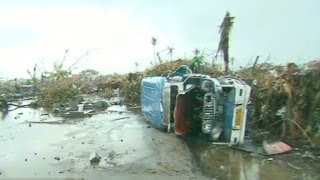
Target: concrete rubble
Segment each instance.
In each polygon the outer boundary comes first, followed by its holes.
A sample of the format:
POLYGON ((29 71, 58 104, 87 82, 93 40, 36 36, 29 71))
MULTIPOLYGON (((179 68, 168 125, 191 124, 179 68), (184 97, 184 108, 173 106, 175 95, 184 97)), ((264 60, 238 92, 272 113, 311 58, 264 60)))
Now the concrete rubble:
POLYGON ((63 117, 72 118, 78 118, 85 117, 85 113, 82 111, 71 111, 66 113, 65 114, 64 112, 63 117))
POLYGON ((90 161, 90 163, 99 163, 101 158, 97 152, 95 151, 93 151, 90 155, 89 157, 90 161))
POLYGON ((78 105, 85 100, 83 98, 82 96, 76 96, 74 97, 73 98, 69 100, 68 104, 72 111, 73 110, 78 110, 78 105))
POLYGON ((92 104, 94 108, 99 108, 100 109, 109 107, 108 103, 105 101, 101 100, 99 101, 93 102, 92 104))
POLYGON ((62 104, 64 103, 55 103, 52 105, 54 113, 59 114, 63 117, 68 118, 81 118, 91 116, 94 111, 98 110, 104 110, 114 104, 121 104, 123 103, 121 98, 115 99, 109 100, 111 101, 103 100, 96 100, 94 101, 86 100, 81 96, 77 96, 71 99, 70 99, 68 103, 62 104))

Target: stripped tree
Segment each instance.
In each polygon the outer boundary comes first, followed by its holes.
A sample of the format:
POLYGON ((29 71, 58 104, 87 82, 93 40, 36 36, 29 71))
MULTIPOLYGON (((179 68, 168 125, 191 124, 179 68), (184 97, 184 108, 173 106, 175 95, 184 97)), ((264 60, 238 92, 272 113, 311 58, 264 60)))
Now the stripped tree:
POLYGON ((157 56, 156 49, 157 39, 154 37, 151 38, 151 43, 153 47, 154 61, 155 63, 156 61, 156 54, 157 56))
POLYGON ((222 53, 224 61, 224 69, 225 73, 228 73, 229 69, 229 38, 230 32, 234 22, 233 23, 233 19, 236 17, 231 17, 229 12, 227 11, 222 23, 221 23, 219 32, 220 34, 220 39, 218 48, 216 56, 219 54, 217 53, 222 53))
POLYGON ((168 53, 170 56, 170 61, 172 61, 172 57, 174 48, 172 47, 168 47, 168 53))

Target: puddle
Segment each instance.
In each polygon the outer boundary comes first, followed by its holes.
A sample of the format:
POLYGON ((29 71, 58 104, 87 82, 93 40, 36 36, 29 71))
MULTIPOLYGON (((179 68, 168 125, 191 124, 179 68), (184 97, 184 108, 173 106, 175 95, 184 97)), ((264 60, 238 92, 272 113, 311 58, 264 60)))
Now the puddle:
MULTIPOLYGON (((44 118, 42 110, 24 108, 20 108, 10 112, 0 121, 0 171, 1 173, 0 178, 44 178, 48 179, 65 178, 90 178, 105 179, 111 175, 117 179, 117 177, 128 179, 134 174, 140 177, 145 177, 158 176, 162 179, 169 179, 175 176, 178 179, 188 179, 188 177, 202 177, 200 173, 196 175, 192 170, 191 159, 191 155, 183 142, 172 134, 168 134, 149 127, 140 114, 127 112, 125 113, 113 112, 97 114, 86 118, 79 118, 72 123, 53 124, 35 123, 31 123, 31 128, 26 121, 39 121, 44 118), (92 151, 96 151, 102 158, 98 166, 92 166, 89 161, 89 156, 92 151)), ((110 111, 125 111, 125 106, 114 106, 107 109, 110 111)), ((45 121, 51 121, 60 120, 63 118, 45 115, 45 121)))
POLYGON ((276 157, 267 156, 231 149, 226 146, 220 145, 213 145, 209 142, 202 140, 197 140, 193 137, 187 137, 183 140, 185 140, 194 156, 195 163, 205 176, 224 180, 239 180, 258 179, 262 180, 277 179, 286 180, 297 179, 315 179, 319 178, 319 174, 308 173, 304 169, 298 170, 291 167, 284 161, 278 161, 276 157))
MULTIPOLYGON (((230 149, 224 146, 215 146, 208 142, 194 137, 179 138, 173 133, 169 134, 160 131, 148 125, 139 113, 124 113, 114 112, 97 114, 90 117, 79 119, 74 123, 58 124, 31 124, 31 128, 25 121, 48 121, 61 120, 61 118, 43 114, 44 112, 40 109, 19 108, 6 114, 0 121, 0 178, 63 178, 78 178, 105 179, 111 175, 115 178, 129 179, 133 175, 149 179, 156 176, 160 179, 210 179, 214 178, 231 180, 236 179, 242 180, 251 179, 316 179, 318 174, 305 169, 296 170, 289 166, 284 161, 281 165, 278 160, 268 161, 266 156, 255 155, 237 150, 230 149), (93 150, 97 151, 102 158, 99 165, 95 166, 90 165, 88 157, 93 150)), ((108 111, 126 111, 125 106, 112 106, 108 111)))

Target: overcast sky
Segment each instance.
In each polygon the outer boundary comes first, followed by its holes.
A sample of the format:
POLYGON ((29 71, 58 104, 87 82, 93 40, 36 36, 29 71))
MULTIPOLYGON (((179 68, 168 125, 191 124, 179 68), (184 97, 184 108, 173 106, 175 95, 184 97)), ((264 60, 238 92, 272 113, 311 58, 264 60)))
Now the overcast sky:
MULTIPOLYGON (((236 66, 246 66, 249 60, 258 55, 264 60, 269 56, 270 62, 281 63, 292 61, 300 63, 319 58, 320 47, 319 0, 267 0, 263 1, 253 0, 231 0, 227 1, 215 0, 112 0, 66 1, 62 0, 48 1, 32 0, 10 1, 0 0, 0 77, 27 77, 26 69, 31 69, 36 62, 42 70, 51 70, 54 61, 62 59, 65 48, 70 50, 67 58, 66 67, 73 63, 77 57, 81 57, 89 48, 89 54, 78 65, 76 71, 89 68, 98 70, 103 73, 124 72, 135 70, 135 62, 139 63, 140 70, 150 65, 153 58, 153 52, 150 37, 155 36, 158 40, 158 50, 162 50, 168 46, 174 47, 174 57, 190 57, 194 48, 203 48, 216 49, 219 39, 218 28, 227 10, 236 17, 231 36, 230 52, 236 61, 236 66)), ((169 57, 166 52, 161 55, 164 59, 169 57)))

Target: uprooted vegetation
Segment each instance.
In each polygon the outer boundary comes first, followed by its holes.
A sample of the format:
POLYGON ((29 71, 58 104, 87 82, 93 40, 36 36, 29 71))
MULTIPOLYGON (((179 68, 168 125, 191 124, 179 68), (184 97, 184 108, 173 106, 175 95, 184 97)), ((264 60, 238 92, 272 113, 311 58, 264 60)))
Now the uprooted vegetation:
POLYGON ((239 70, 234 73, 241 78, 246 80, 249 85, 253 88, 251 99, 252 99, 253 116, 251 119, 251 123, 252 127, 267 129, 283 136, 289 136, 293 139, 304 137, 308 138, 311 144, 316 144, 320 145, 318 141, 320 137, 320 83, 317 78, 320 77, 320 61, 312 61, 300 67, 293 63, 290 63, 285 66, 277 66, 265 63, 256 65, 256 66, 239 70))
MULTIPOLYGON (((289 62, 286 66, 274 65, 267 63, 256 64, 251 67, 247 67, 236 71, 230 72, 232 75, 245 80, 252 88, 249 111, 249 124, 251 128, 263 129, 279 135, 288 136, 294 139, 307 137, 312 144, 320 145, 320 83, 317 78, 320 77, 320 61, 313 61, 301 66, 289 62)), ((39 85, 40 95, 40 102, 43 107, 49 108, 55 103, 64 103, 73 97, 82 94, 95 93, 102 97, 109 98, 116 96, 123 96, 126 104, 140 104, 140 83, 143 77, 152 76, 167 76, 176 69, 182 65, 186 65, 195 70, 195 62, 191 60, 177 60, 154 65, 143 72, 130 73, 123 75, 116 74, 108 75, 101 75, 93 71, 87 71, 78 75, 68 76, 50 81, 40 81, 39 85), (119 89, 119 94, 115 93, 114 89, 119 89)), ((196 72, 214 76, 219 76, 223 74, 218 68, 204 62, 196 65, 196 72)), ((1 82, 1 89, 2 93, 13 93, 17 90, 19 82, 1 82)))
MULTIPOLYGON (((320 145, 318 141, 320 138, 320 83, 317 78, 320 77, 320 61, 313 61, 299 66, 291 62, 285 66, 266 63, 256 64, 251 67, 244 68, 229 73, 235 76, 245 80, 252 88, 251 100, 249 118, 250 127, 254 128, 263 129, 271 132, 271 134, 278 134, 292 139, 307 138, 310 143, 314 145, 320 145)), ((192 68, 193 61, 183 60, 179 60, 156 65, 146 70, 143 75, 139 72, 136 79, 124 86, 124 91, 131 92, 125 95, 126 100, 130 100, 136 103, 139 101, 140 89, 140 81, 143 76, 165 76, 182 65, 187 65, 192 68)), ((198 72, 216 77, 224 74, 223 72, 208 64, 202 63, 198 68, 198 72)))
POLYGON ((68 78, 64 78, 64 79, 59 80, 49 84, 42 84, 40 89, 41 93, 40 98, 40 103, 43 107, 47 108, 51 107, 55 103, 64 103, 68 102, 69 99, 75 96, 80 94, 80 90, 74 86, 74 84, 72 80, 68 78))

